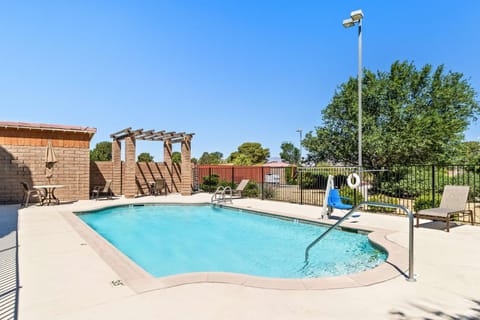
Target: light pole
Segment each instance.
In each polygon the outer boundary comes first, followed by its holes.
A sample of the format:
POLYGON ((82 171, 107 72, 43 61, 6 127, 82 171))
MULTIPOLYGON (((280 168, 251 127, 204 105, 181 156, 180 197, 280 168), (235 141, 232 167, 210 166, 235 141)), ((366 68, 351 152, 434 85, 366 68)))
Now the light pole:
POLYGON ((302 129, 297 129, 296 132, 298 132, 300 137, 299 144, 300 155, 299 160, 299 164, 301 164, 302 154, 302 144, 301 146, 302 138, 302 129))
POLYGON ((362 10, 351 11, 350 18, 343 20, 343 27, 348 28, 353 27, 357 22, 358 24, 358 81, 358 164, 360 172, 362 168, 362 21, 364 16, 362 10))

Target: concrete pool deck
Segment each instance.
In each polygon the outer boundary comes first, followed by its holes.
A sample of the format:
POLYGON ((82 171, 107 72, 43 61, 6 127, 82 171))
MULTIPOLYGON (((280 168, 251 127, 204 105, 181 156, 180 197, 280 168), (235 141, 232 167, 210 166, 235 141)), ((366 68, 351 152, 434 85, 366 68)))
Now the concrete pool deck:
MULTIPOLYGON (((210 194, 198 194, 190 197, 172 196, 147 197, 130 200, 80 201, 75 203, 49 207, 34 206, 19 210, 18 219, 19 265, 19 319, 269 319, 351 319, 355 318, 376 319, 435 319, 456 318, 474 319, 480 316, 480 228, 467 225, 461 225, 451 228, 450 234, 438 229, 441 223, 428 223, 415 230, 415 270, 417 282, 407 282, 400 272, 392 279, 370 285, 353 288, 318 290, 291 290, 263 289, 233 284, 202 282, 149 291, 138 292, 128 285, 111 285, 117 280, 124 280, 87 242, 72 226, 65 216, 66 212, 87 210, 106 205, 117 205, 135 202, 203 203, 210 201, 210 194)), ((392 231, 386 236, 391 242, 406 248, 408 244, 408 219, 403 217, 364 213, 359 219, 351 219, 346 225, 392 231)), ((294 214, 300 217, 318 218, 320 208, 286 203, 247 199, 233 201, 238 206, 263 211, 294 214)), ((0 207, 1 214, 10 206, 0 207)))

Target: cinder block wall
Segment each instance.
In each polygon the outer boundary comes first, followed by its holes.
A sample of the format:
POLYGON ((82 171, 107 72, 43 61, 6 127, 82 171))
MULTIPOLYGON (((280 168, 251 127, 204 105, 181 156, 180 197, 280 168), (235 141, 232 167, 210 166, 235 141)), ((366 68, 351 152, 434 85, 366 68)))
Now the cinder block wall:
POLYGON ((96 186, 102 186, 106 184, 106 180, 113 180, 112 161, 90 161, 90 191, 96 186))
POLYGON ((89 198, 89 153, 90 135, 82 132, 69 132, 15 128, 0 128, 0 203, 20 203, 24 193, 20 182, 25 180, 30 186, 48 184, 45 175, 45 155, 48 139, 51 141, 58 160, 54 169, 54 173, 51 183, 64 185, 65 187, 57 190, 55 194, 62 201, 70 201, 89 198))
MULTIPOLYGON (((148 194, 148 185, 156 180, 156 179, 161 178, 165 179, 169 193, 174 192, 180 192, 181 172, 179 164, 173 164, 174 167, 173 172, 173 177, 170 177, 169 171, 167 169, 166 165, 162 162, 136 162, 136 188, 137 186, 136 194, 148 194)), ((106 180, 112 179, 112 161, 91 161, 90 166, 90 189, 98 185, 104 185, 106 180)), ((122 174, 124 174, 124 170, 122 169, 122 174)), ((123 168, 123 163, 122 161, 122 167, 123 168)))

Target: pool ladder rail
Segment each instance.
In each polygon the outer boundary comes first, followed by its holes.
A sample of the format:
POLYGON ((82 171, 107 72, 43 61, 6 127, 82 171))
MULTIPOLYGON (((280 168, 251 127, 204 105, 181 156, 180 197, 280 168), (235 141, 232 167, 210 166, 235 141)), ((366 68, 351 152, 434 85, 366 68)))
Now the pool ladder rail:
POLYGON ((214 193, 211 198, 211 203, 217 202, 215 203, 225 202, 230 201, 228 202, 232 203, 232 196, 233 192, 230 186, 223 187, 225 186, 219 186, 214 193))
POLYGON ((401 205, 391 204, 377 202, 373 202, 365 201, 367 202, 362 202, 353 208, 343 217, 330 227, 323 233, 308 245, 305 250, 305 264, 303 268, 304 269, 308 266, 309 262, 309 252, 313 246, 314 246, 319 242, 332 231, 337 228, 342 222, 351 216, 354 212, 358 210, 365 205, 370 206, 382 207, 399 209, 404 211, 408 217, 409 235, 409 244, 408 248, 409 254, 409 271, 407 281, 414 282, 416 281, 414 275, 414 216, 410 210, 405 207, 401 205))

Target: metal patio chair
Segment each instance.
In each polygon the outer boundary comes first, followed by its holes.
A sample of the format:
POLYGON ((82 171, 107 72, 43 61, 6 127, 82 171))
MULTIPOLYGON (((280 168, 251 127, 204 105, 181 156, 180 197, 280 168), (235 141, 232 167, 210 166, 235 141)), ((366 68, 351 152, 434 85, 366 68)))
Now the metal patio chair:
POLYGON ((24 189, 24 194, 21 206, 28 207, 31 197, 36 198, 40 201, 40 203, 42 206, 45 199, 45 196, 41 190, 37 189, 31 189, 27 183, 25 182, 20 182, 24 189))
POLYGON ((446 232, 449 232, 450 226, 450 222, 455 216, 460 215, 464 216, 469 214, 471 224, 474 224, 473 210, 465 210, 469 192, 469 186, 457 186, 447 185, 444 189, 440 205, 440 207, 421 210, 416 213, 416 227, 419 227, 419 219, 422 218, 428 219, 434 221, 442 221, 446 222, 446 232))
POLYGON ((106 195, 106 196, 108 199, 112 199, 113 195, 113 193, 111 189, 112 181, 113 180, 106 180, 106 182, 104 186, 95 186, 92 191, 91 194, 92 198, 95 198, 97 201, 101 194, 106 195))

